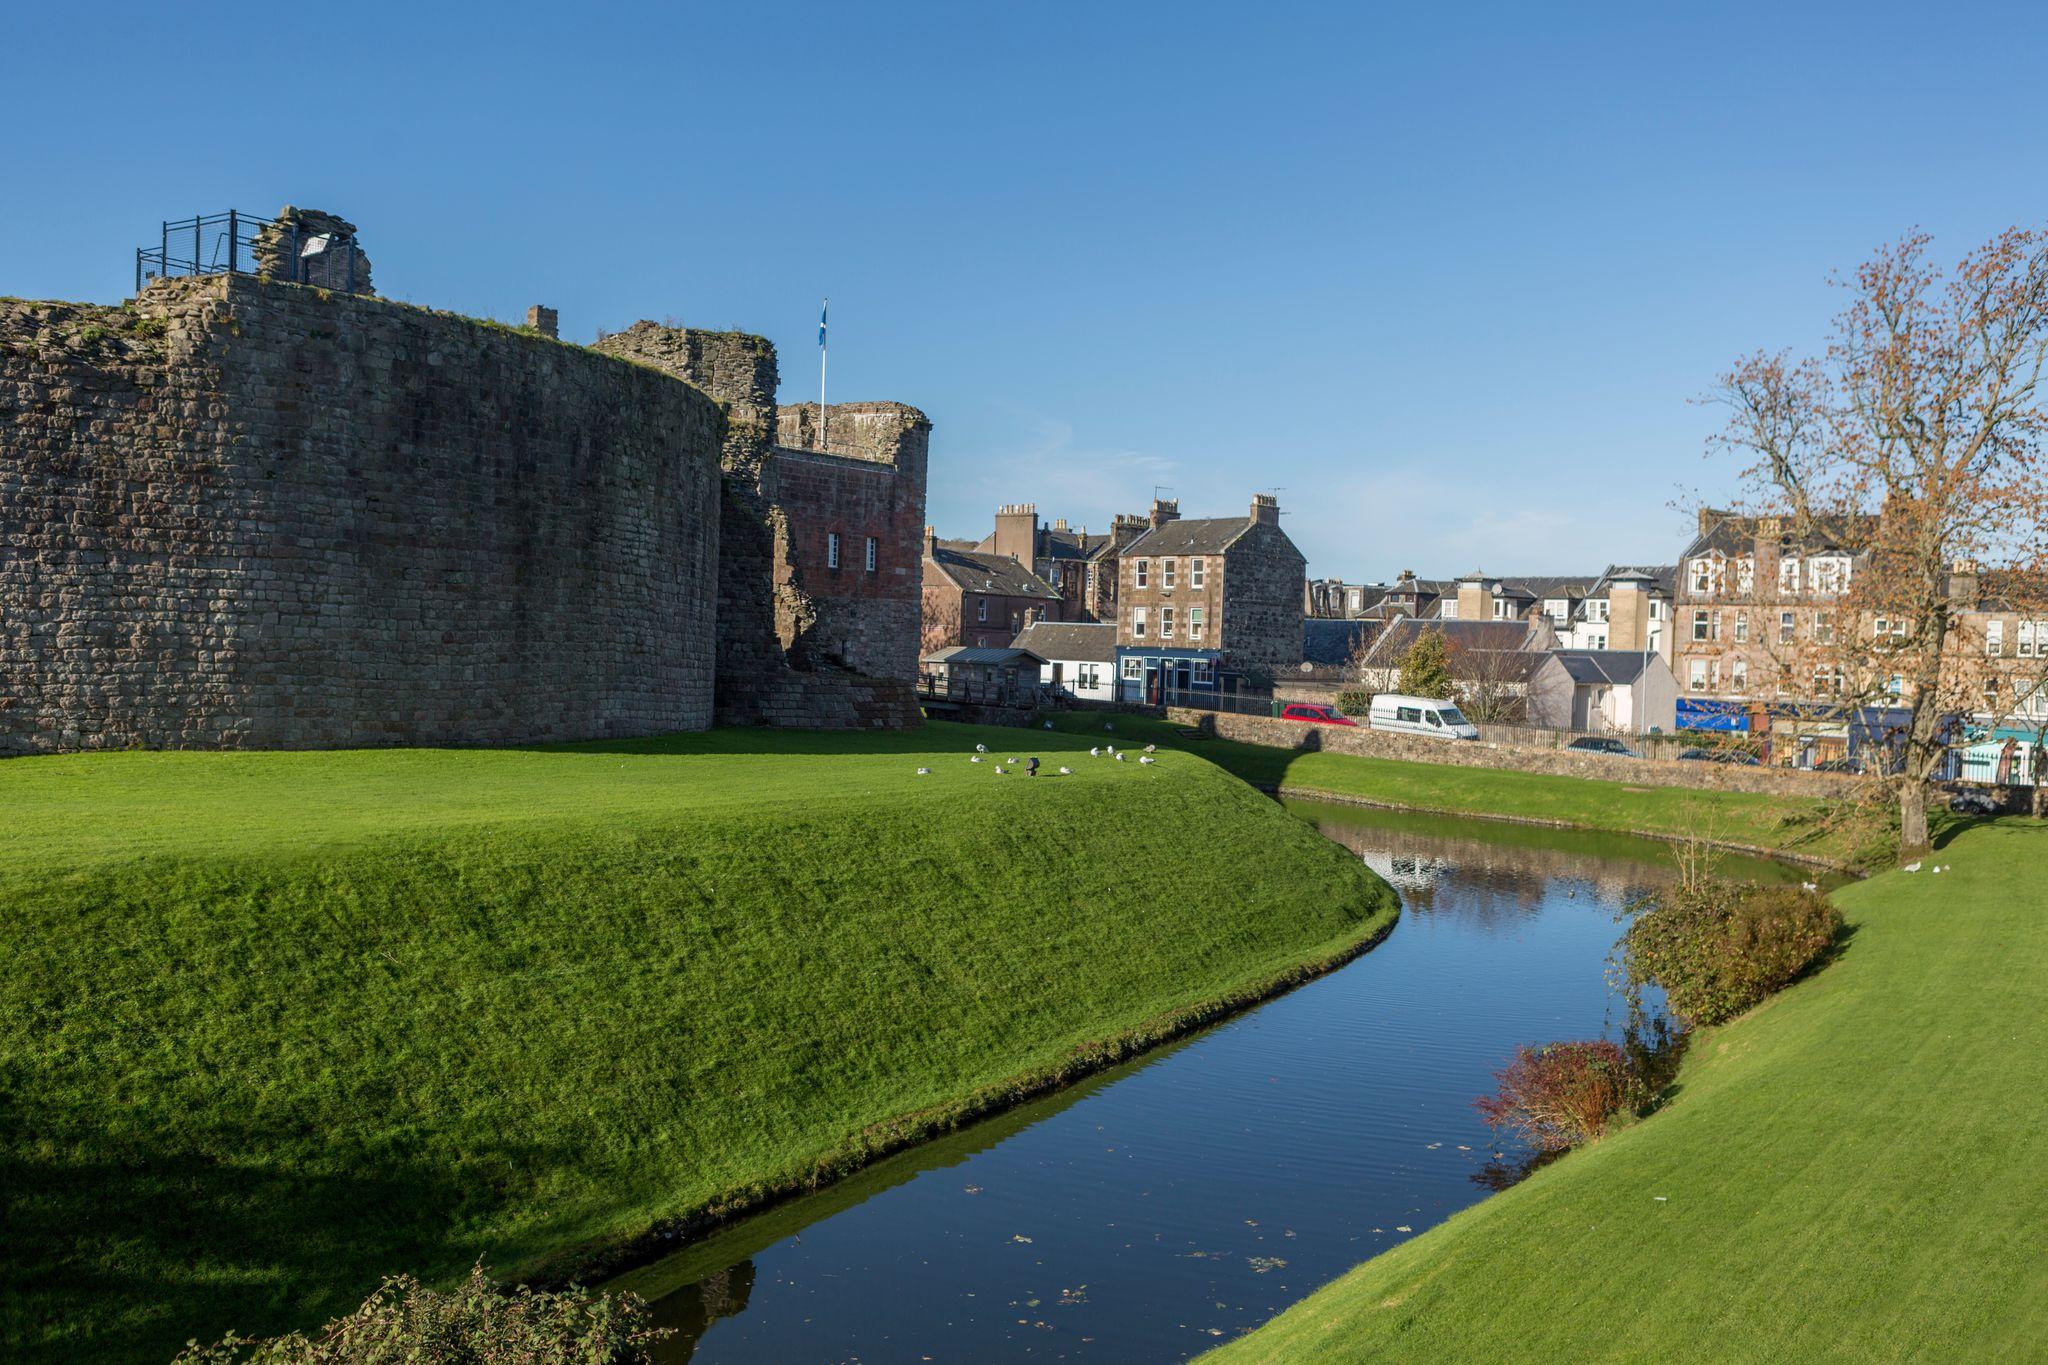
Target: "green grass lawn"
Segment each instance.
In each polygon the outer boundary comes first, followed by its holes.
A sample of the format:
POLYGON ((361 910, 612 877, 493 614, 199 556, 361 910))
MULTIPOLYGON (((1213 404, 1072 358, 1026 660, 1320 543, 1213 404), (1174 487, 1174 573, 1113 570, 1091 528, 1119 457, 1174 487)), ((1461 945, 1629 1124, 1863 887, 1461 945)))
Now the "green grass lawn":
POLYGON ((1796 1361, 1813 1359, 1974 1361, 2040 1359, 2048 1329, 2048 1031, 2040 991, 2048 976, 2048 885, 2035 869, 2048 852, 2048 825, 2012 819, 1961 830, 1928 864, 1953 862, 1953 872, 1891 873, 1835 893, 1854 932, 1838 960, 1741 1019, 1697 1037, 1668 1108, 1379 1256, 1213 1358, 1217 1361, 1512 1360, 1796 1361))
MULTIPOLYGON (((1591 829, 1675 837, 1695 836, 1782 854, 1792 854, 1849 866, 1881 866, 1892 859, 1897 843, 1883 811, 1812 798, 1636 785, 1589 779, 1281 748, 1221 739, 1185 742, 1175 724, 1121 715, 1113 720, 1119 734, 1170 739, 1255 785, 1305 796, 1320 794, 1433 812, 1551 821, 1591 829)), ((1099 734, 1105 721, 1098 715, 1073 713, 1056 722, 1065 731, 1099 734)))
POLYGON ((189 1337, 310 1325, 353 1305, 389 1270, 449 1278, 481 1255, 500 1273, 529 1271, 751 1191, 786 1187, 889 1137, 889 1121, 923 1113, 933 1123, 1067 1066, 1092 1042, 1155 1032, 1162 1016, 1230 995, 1352 947, 1392 917, 1392 895, 1353 859, 1223 772, 1182 752, 1149 767, 1090 758, 1073 735, 935 726, 904 736, 720 732, 661 741, 521 750, 93 755, 0 762, 0 1355, 162 1359, 189 1337), (1000 777, 964 757, 974 743, 1048 758, 1046 775, 1000 777))

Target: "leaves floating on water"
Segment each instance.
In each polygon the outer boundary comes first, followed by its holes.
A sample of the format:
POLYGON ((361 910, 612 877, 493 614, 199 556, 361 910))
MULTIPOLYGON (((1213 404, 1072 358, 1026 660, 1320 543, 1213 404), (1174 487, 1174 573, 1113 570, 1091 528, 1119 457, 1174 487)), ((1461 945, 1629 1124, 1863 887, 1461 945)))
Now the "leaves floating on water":
POLYGON ((1012 1241, 1016 1243, 1031 1244, 1033 1240, 1031 1237, 1020 1235, 1013 1235, 1012 1241))
POLYGON ((1289 1264, 1285 1259, 1276 1257, 1250 1257, 1246 1260, 1256 1274, 1265 1274, 1275 1269, 1284 1268, 1289 1264))

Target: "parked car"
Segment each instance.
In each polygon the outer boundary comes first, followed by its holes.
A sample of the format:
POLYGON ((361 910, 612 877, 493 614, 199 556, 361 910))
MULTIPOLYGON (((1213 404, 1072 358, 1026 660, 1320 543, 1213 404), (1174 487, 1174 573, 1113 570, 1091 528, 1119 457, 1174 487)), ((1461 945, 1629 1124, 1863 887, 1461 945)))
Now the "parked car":
POLYGON ((1822 761, 1813 765, 1813 771, 1826 773, 1849 774, 1857 774, 1861 772, 1860 761, 1844 757, 1822 761))
POLYGON ((1980 816, 1990 816, 1999 813, 2000 805, 1989 793, 1967 788, 1955 791, 1950 797, 1949 808, 1953 813, 1980 816))
POLYGON ((1640 753, 1619 740, 1611 737, 1586 736, 1575 739, 1565 746, 1568 751, 1603 754, 1634 758, 1641 757, 1640 753))
POLYGON ((1306 723, 1356 727, 1356 722, 1327 705, 1302 703, 1287 703, 1281 709, 1279 718, 1306 723))
POLYGON ((1753 755, 1738 750, 1691 747, 1683 750, 1677 756, 1679 760, 1715 762, 1743 766, 1760 766, 1759 760, 1753 755))
POLYGON ((1376 730, 1423 735, 1432 738, 1463 740, 1478 740, 1478 729, 1466 720, 1454 703, 1445 700, 1390 693, 1377 695, 1372 700, 1369 713, 1370 727, 1376 730))

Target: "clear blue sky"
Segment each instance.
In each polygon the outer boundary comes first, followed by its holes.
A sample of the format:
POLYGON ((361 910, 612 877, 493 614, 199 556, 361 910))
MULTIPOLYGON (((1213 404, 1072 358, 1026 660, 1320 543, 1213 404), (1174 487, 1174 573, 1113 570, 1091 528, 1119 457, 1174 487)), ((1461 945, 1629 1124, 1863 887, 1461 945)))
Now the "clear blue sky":
POLYGON ((780 345, 785 400, 815 397, 817 300, 832 296, 832 397, 907 400, 935 419, 930 514, 945 534, 981 534, 997 502, 1023 500, 1097 528, 1169 484, 1189 515, 1239 513, 1254 490, 1279 487, 1287 525, 1318 574, 1593 571, 1610 560, 1670 560, 1683 542, 1680 490, 1724 490, 1732 471, 1701 458, 1712 414, 1687 402, 1739 351, 1816 343, 1836 302, 1825 276, 1917 224, 1948 258, 2007 224, 2048 220, 2048 69, 2037 10, 1955 5, 785 5, 15 4, 0 29, 7 123, 0 135, 0 294, 113 301, 131 287, 132 249, 166 216, 294 203, 339 211, 360 225, 381 293, 502 319, 550 302, 573 340, 647 316, 762 332, 780 345))

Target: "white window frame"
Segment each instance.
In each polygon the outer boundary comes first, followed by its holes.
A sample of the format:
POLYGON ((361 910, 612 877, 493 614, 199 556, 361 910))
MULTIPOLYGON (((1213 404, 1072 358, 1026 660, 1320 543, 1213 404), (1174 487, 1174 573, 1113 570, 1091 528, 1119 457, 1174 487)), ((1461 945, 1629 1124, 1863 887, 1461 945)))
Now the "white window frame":
POLYGON ((1137 639, 1146 639, 1147 625, 1147 608, 1143 606, 1137 606, 1132 608, 1131 622, 1132 626, 1132 638, 1137 639))
POLYGON ((1749 635, 1749 615, 1745 612, 1738 612, 1735 619, 1733 637, 1736 642, 1741 643, 1747 642, 1749 635))
POLYGON ((1149 559, 1139 558, 1134 561, 1134 586, 1138 588, 1145 588, 1149 586, 1149 559))
POLYGON ((1143 671, 1143 660, 1137 656, 1126 656, 1122 662, 1122 678, 1127 681, 1142 681, 1143 671))
POLYGON ((1205 608, 1199 604, 1188 607, 1187 634, 1189 639, 1198 640, 1203 638, 1205 625, 1205 608))
POLYGON ((1781 610, 1779 616, 1778 644, 1792 644, 1796 637, 1796 614, 1789 610, 1781 610))
POLYGON ((1191 672, 1191 685, 1212 686, 1214 681, 1213 662, 1207 659, 1197 659, 1193 661, 1191 672))
POLYGON ((1161 562, 1161 591, 1169 591, 1175 588, 1177 580, 1177 560, 1173 557, 1164 557, 1161 562))
POLYGON ((1746 660, 1738 658, 1731 662, 1729 678, 1731 688, 1739 692, 1746 691, 1748 683, 1748 666, 1746 660))
POLYGON ((1170 605, 1163 605, 1161 609, 1160 628, 1160 639, 1173 638, 1175 625, 1174 616, 1174 608, 1170 605))
POLYGON ((1498 620, 1511 619, 1510 615, 1512 608, 1511 600, 1503 597, 1493 599, 1493 619, 1498 620))
POLYGON ((2028 658, 2033 657, 2035 652, 2035 635, 2034 622, 2028 618, 2018 621, 2017 634, 2017 642, 2015 652, 2017 657, 2028 658))
POLYGON ((865 540, 865 571, 871 573, 877 572, 878 567, 878 538, 869 535, 865 540))
POLYGON ((1742 555, 1736 561, 1736 575, 1737 593, 1747 595, 1753 591, 1755 563, 1754 555, 1742 555))
POLYGON ((1689 660, 1688 671, 1688 690, 1697 693, 1706 691, 1706 662, 1704 658, 1695 657, 1689 660))
POLYGON ((841 549, 841 541, 840 532, 828 532, 827 557, 827 568, 836 570, 840 567, 841 549))
MULTIPOLYGON (((1191 589, 1200 590, 1205 587, 1205 559, 1196 555, 1189 560, 1189 582, 1191 589)), ((1360 600, 1361 594, 1355 589, 1350 592, 1351 603, 1356 606, 1360 600)))
POLYGON ((1800 589, 1801 579, 1801 560, 1796 556, 1782 557, 1779 563, 1779 590, 1782 595, 1797 595, 1800 589))

